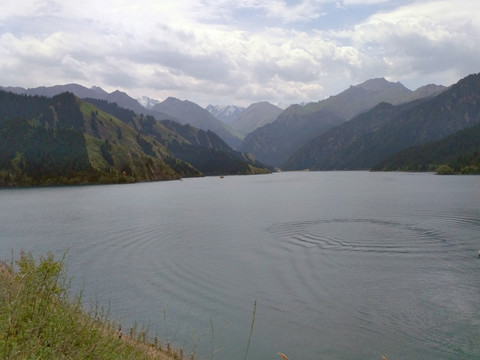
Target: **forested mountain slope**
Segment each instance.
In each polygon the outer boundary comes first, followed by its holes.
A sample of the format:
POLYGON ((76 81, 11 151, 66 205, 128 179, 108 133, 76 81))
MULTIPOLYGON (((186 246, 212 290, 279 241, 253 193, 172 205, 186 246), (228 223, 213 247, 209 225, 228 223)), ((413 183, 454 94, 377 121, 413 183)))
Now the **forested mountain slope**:
POLYGON ((189 163, 206 175, 247 174, 270 172, 265 167, 250 156, 234 150, 212 131, 199 129, 188 124, 184 125, 172 120, 164 120, 158 121, 151 115, 139 116, 130 110, 124 109, 116 105, 102 100, 86 99, 103 110, 115 115, 121 120, 143 134, 150 136, 158 141, 174 156, 189 163))
POLYGON ((410 147, 441 139, 460 130, 473 126, 480 122, 480 74, 468 76, 438 95, 417 103, 411 103, 397 107, 382 105, 367 112, 325 135, 317 137, 306 146, 295 154, 287 163, 287 168, 308 168, 317 170, 334 169, 367 169, 401 151, 410 147), (358 126, 364 124, 377 125, 368 127, 358 126))
MULTIPOLYGON (((111 115, 82 100, 68 92, 51 98, 22 96, 0 91, 0 182, 4 185, 31 185, 73 183, 91 183, 124 182, 177 179, 181 176, 163 160, 171 157, 163 145, 149 137, 144 136, 111 115)), ((199 171, 191 167, 186 173, 191 176, 200 175, 199 171)))
POLYGON ((469 127, 440 140, 409 148, 373 166, 371 170, 378 171, 438 171, 443 168, 443 172, 466 174, 480 174, 480 123, 471 127, 469 127))
MULTIPOLYGON (((265 169, 256 169, 244 160, 241 166, 217 167, 218 162, 215 156, 209 156, 202 146, 194 145, 175 131, 167 128, 151 116, 138 115, 130 110, 121 109, 117 105, 98 100, 97 106, 89 102, 82 100, 70 93, 63 93, 52 98, 21 95, 0 91, 0 184, 9 186, 59 184, 110 183, 179 179, 188 176, 201 176, 202 172, 190 163, 175 155, 168 147, 173 143, 197 152, 203 152, 202 163, 210 165, 209 169, 214 173, 236 174, 266 171, 265 169)), ((229 154, 219 148, 215 155, 228 159, 229 154)), ((233 151, 215 135, 211 133, 217 143, 224 145, 225 149, 233 151)))
POLYGON ((339 94, 318 102, 308 104, 304 106, 295 105, 288 108, 272 123, 257 129, 248 135, 243 141, 238 150, 252 153, 261 161, 269 165, 282 166, 287 160, 292 155, 311 140, 332 128, 373 107, 382 102, 387 102, 393 104, 399 104, 404 102, 412 96, 413 92, 399 83, 393 83, 383 79, 371 79, 357 86, 353 86, 339 94))

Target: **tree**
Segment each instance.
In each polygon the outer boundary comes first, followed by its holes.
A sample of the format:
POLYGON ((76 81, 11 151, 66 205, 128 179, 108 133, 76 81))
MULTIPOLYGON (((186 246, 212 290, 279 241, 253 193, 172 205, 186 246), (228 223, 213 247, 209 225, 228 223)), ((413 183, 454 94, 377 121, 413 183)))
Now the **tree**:
POLYGON ((443 165, 438 166, 436 170, 436 174, 441 175, 452 175, 454 174, 454 170, 448 165, 447 164, 443 164, 443 165))

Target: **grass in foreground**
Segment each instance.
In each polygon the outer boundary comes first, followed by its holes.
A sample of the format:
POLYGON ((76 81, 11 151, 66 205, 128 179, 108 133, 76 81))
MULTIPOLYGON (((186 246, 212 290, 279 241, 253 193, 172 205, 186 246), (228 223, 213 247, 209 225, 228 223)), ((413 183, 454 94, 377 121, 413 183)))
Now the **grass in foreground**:
POLYGON ((98 360, 117 359, 159 359, 164 360, 179 359, 179 355, 169 355, 158 347, 140 340, 146 335, 119 337, 119 325, 110 322, 105 314, 87 313, 83 308, 81 295, 71 296, 62 261, 56 261, 52 254, 42 257, 37 264, 32 255, 22 252, 19 261, 7 263, 0 262, 0 359, 94 359, 98 360))

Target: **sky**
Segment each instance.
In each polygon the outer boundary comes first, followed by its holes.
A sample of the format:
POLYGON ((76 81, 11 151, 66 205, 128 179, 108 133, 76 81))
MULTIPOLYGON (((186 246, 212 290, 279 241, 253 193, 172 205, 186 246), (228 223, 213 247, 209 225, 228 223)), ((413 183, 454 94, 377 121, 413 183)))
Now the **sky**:
POLYGON ((392 82, 398 81, 413 90, 426 84, 451 85, 467 75, 480 72, 480 1, 476 0, 342 0, 65 0, 3 0, 0 4, 0 86, 38 87, 75 83, 89 87, 98 85, 107 91, 121 90, 136 98, 143 96, 161 100, 171 96, 205 106, 209 104, 246 106, 257 101, 286 104, 318 101, 369 79, 383 77, 392 82))

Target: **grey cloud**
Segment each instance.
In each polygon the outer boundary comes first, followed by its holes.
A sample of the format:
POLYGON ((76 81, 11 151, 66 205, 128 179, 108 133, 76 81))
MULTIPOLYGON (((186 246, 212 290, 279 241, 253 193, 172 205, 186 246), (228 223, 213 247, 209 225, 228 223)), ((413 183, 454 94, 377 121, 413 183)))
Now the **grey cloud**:
POLYGON ((112 87, 118 87, 126 89, 139 86, 140 84, 137 78, 133 77, 129 74, 125 72, 118 70, 114 72, 104 72, 101 74, 102 78, 102 81, 112 87))
POLYGON ((230 65, 222 53, 216 53, 205 55, 189 54, 164 48, 153 51, 149 50, 141 54, 129 56, 133 60, 137 60, 149 64, 155 64, 169 68, 179 73, 201 79, 208 79, 212 81, 225 81, 229 79, 230 75, 230 65))
MULTIPOLYGON (((32 80, 45 84, 85 81, 93 85, 119 87, 129 91, 148 89, 186 98, 223 98, 280 101, 287 99, 317 100, 336 93, 354 83, 381 76, 412 83, 439 76, 436 82, 442 83, 446 73, 464 75, 478 70, 480 32, 478 22, 473 15, 469 21, 453 21, 446 15, 430 20, 430 11, 436 2, 412 2, 395 8, 396 2, 389 4, 381 15, 372 14, 378 7, 363 6, 361 11, 372 11, 371 18, 362 17, 361 23, 330 32, 313 29, 311 19, 320 16, 326 2, 309 0, 298 2, 301 6, 288 5, 288 1, 273 2, 252 0, 231 1, 179 2, 176 6, 163 7, 161 2, 146 2, 130 14, 130 3, 86 0, 81 4, 46 0, 30 12, 36 16, 21 15, 21 10, 12 12, 13 17, 0 16, 0 62, 1 81, 9 81, 9 85, 33 86, 32 80), (423 10, 422 17, 430 21, 418 21, 419 9, 423 10), (299 16, 307 13, 311 16, 304 20, 299 16), (300 23, 288 22, 301 19, 300 23), (192 12, 184 11, 192 6, 192 12)), ((347 5, 342 11, 352 11, 347 5)))

